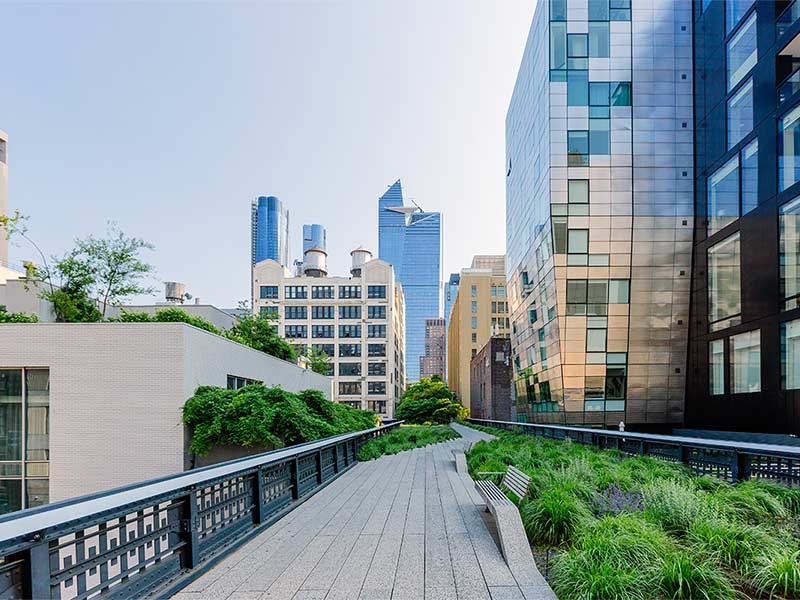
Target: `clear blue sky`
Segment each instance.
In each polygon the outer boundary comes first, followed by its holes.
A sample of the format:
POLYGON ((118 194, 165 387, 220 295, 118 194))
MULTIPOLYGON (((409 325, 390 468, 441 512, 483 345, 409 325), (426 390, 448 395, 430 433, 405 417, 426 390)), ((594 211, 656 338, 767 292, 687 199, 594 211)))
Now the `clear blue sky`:
MULTIPOLYGON (((293 253, 299 254, 302 223, 319 222, 327 227, 331 271, 345 274, 351 249, 360 244, 377 249, 377 197, 399 177, 407 194, 425 209, 444 212, 444 277, 468 265, 472 254, 504 252, 504 119, 536 0, 365 0, 305 2, 299 1, 247 3, 0 3, 3 38, 0 127, 9 133, 9 203, 30 217, 30 233, 49 254, 62 254, 76 237, 104 233, 107 220, 116 221, 127 234, 146 238, 157 246, 146 258, 158 268, 153 284, 166 280, 179 280, 204 301, 227 307, 249 296, 249 203, 255 195, 277 195, 291 208, 293 253)), ((28 246, 11 246, 12 262, 34 257, 28 246)))

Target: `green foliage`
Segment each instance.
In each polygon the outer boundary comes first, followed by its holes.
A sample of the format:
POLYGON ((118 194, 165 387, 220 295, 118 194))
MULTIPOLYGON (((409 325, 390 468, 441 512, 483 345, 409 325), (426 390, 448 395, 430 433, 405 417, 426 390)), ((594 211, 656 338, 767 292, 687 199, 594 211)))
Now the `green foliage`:
POLYGON ((235 325, 224 334, 232 340, 281 359, 293 362, 296 360, 296 352, 294 346, 279 336, 273 317, 265 315, 249 315, 238 319, 235 325))
POLYGON ((277 387, 266 387, 262 385, 250 385, 236 390, 231 390, 210 386, 200 386, 183 407, 183 420, 192 430, 191 451, 199 455, 205 455, 215 446, 232 444, 246 446, 272 445, 278 447, 302 443, 338 434, 371 428, 377 423, 374 413, 332 403, 320 391, 308 390, 294 394, 277 387))
POLYGON ((398 406, 396 413, 397 418, 411 423, 418 424, 434 423, 445 424, 455 419, 465 419, 468 415, 468 410, 456 400, 455 395, 437 374, 430 378, 424 378, 417 382, 408 386, 398 406))
POLYGON ((430 378, 424 378, 408 386, 401 399, 401 403, 407 400, 440 399, 454 400, 455 394, 449 389, 444 381, 437 374, 430 378))
POLYGON ((39 321, 38 316, 34 314, 18 313, 8 313, 5 305, 0 305, 0 323, 35 323, 39 321))
POLYGON ((358 460, 363 461, 372 460, 384 455, 396 454, 402 451, 408 450, 446 441, 452 439, 459 438, 460 434, 450 427, 443 425, 424 426, 410 425, 402 425, 390 433, 370 440, 362 447, 358 454, 358 460))
POLYGON ((213 325, 213 324, 204 318, 188 314, 187 312, 177 307, 161 309, 156 311, 155 315, 151 315, 143 312, 129 312, 123 309, 118 317, 109 319, 109 321, 130 323, 133 322, 183 322, 218 335, 223 333, 213 325))
POLYGON ((528 497, 519 508, 528 537, 536 545, 558 548, 551 583, 560 599, 601 600, 732 599, 755 593, 755 597, 800 598, 800 520, 800 491, 775 483, 748 481, 735 485, 708 477, 694 477, 686 467, 648 456, 626 457, 620 453, 572 443, 531 437, 512 432, 476 427, 498 436, 494 441, 475 444, 466 459, 472 476, 484 471, 503 471, 511 464, 533 477, 528 497))
POLYGON ((308 347, 303 355, 307 358, 311 370, 316 373, 324 375, 328 375, 330 371, 330 359, 326 353, 322 351, 314 349, 313 347, 308 347))

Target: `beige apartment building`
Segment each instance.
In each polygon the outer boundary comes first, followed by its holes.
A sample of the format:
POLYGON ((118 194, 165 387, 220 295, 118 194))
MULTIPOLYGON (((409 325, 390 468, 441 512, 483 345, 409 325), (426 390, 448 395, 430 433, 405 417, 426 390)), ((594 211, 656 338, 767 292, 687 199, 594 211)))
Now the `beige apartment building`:
POLYGON ((405 311, 403 291, 391 264, 373 257, 369 251, 359 248, 352 252, 351 277, 334 277, 327 274, 327 254, 319 248, 311 248, 304 253, 303 274, 294 277, 287 268, 272 259, 257 262, 253 269, 253 311, 261 313, 270 313, 277 316, 279 333, 297 346, 309 346, 330 356, 330 375, 333 380, 334 400, 354 407, 373 411, 387 418, 393 418, 395 406, 403 394, 405 383, 405 311))
POLYGON ((458 291, 450 316, 447 337, 447 375, 448 385, 457 395, 462 404, 468 408, 470 402, 470 361, 493 335, 503 337, 509 336, 510 328, 506 288, 505 255, 476 255, 472 261, 471 267, 461 270, 458 291))

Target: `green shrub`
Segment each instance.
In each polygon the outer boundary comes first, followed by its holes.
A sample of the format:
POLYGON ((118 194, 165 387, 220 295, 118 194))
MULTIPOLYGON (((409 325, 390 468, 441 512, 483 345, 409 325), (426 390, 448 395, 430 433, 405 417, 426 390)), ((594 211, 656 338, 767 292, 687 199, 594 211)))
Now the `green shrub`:
POLYGON ((531 542, 549 546, 556 546, 571 541, 578 531, 593 519, 590 511, 582 501, 578 499, 572 491, 564 488, 549 488, 547 492, 534 499, 523 502, 520 508, 520 513, 527 536, 531 542))
POLYGON ((15 313, 8 313, 5 305, 0 305, 0 324, 5 323, 35 323, 39 321, 37 314, 15 313))
POLYGON ((426 426, 402 425, 392 432, 370 440, 359 450, 358 460, 363 461, 375 459, 383 455, 397 454, 402 451, 434 444, 461 437, 455 430, 448 426, 440 425, 426 426))
POLYGON ((769 535, 759 528, 730 521, 717 517, 696 521, 689 530, 688 538, 691 545, 698 553, 710 557, 718 563, 745 575, 752 572, 760 556, 768 551, 773 543, 769 535))
POLYGON ((574 550, 570 550, 560 557, 553 569, 552 587, 560 600, 653 600, 648 591, 652 586, 652 578, 648 576, 647 572, 632 565, 619 565, 606 561, 598 561, 586 553, 574 550))
POLYGON ((783 548, 764 557, 756 569, 753 579, 754 585, 760 590, 768 594, 770 598, 777 596, 788 598, 800 598, 800 551, 795 548, 783 548))
POLYGON ((376 417, 373 413, 330 402, 318 391, 310 389, 295 395, 278 387, 266 387, 262 385, 249 385, 237 390, 231 390, 210 386, 200 386, 183 407, 183 420, 192 430, 191 451, 199 455, 205 455, 215 446, 232 444, 245 446, 272 445, 277 447, 292 445, 347 432, 367 429, 374 426, 376 417))
POLYGON ((726 600, 736 598, 736 593, 728 575, 717 565, 706 557, 681 550, 666 555, 661 566, 660 581, 660 589, 662 597, 674 600, 726 600))
POLYGON ((656 481, 646 485, 642 488, 645 517, 658 524, 668 532, 684 535, 698 519, 710 517, 710 511, 704 492, 698 492, 690 484, 669 479, 656 481))
POLYGON ((157 310, 154 316, 144 312, 129 312, 123 309, 118 317, 109 319, 109 321, 130 323, 133 322, 182 322, 216 334, 221 336, 221 331, 210 322, 204 318, 192 315, 181 309, 176 307, 157 310))
POLYGON ((745 481, 733 486, 727 486, 721 489, 715 496, 721 511, 731 517, 752 524, 758 524, 771 519, 783 519, 788 516, 789 512, 781 499, 770 489, 759 482, 753 481, 745 481))
POLYGON ((395 414, 396 418, 414 424, 446 424, 453 420, 467 418, 468 410, 457 401, 454 394, 439 376, 435 375, 430 378, 424 378, 419 381, 408 386, 398 406, 395 414))

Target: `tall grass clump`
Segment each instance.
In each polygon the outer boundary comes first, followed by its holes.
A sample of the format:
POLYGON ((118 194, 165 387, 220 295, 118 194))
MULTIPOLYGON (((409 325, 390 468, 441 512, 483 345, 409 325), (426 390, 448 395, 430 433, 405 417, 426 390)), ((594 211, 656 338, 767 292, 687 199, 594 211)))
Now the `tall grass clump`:
POLYGON ((765 557, 760 565, 756 568, 753 579, 753 585, 771 598, 777 596, 785 598, 800 598, 800 551, 796 548, 782 548, 765 557))
POLYGON ((357 456, 359 461, 366 461, 376 459, 383 455, 391 455, 407 450, 421 447, 461 437, 452 427, 444 425, 423 426, 411 425, 401 425, 399 428, 388 434, 371 439, 361 448, 357 456))
POLYGON ((520 514, 528 537, 531 542, 547 546, 557 546, 571 540, 579 530, 590 522, 592 517, 591 512, 581 500, 568 490, 564 488, 552 488, 535 499, 523 502, 520 507, 520 514))
POLYGON ((697 491, 689 484, 671 479, 655 481, 644 486, 642 490, 644 513, 645 517, 658 524, 667 532, 682 535, 686 533, 696 521, 711 517, 711 510, 705 492, 697 491))
POLYGON ((674 600, 731 600, 736 598, 736 592, 727 573, 705 555, 693 554, 685 550, 669 553, 664 557, 661 567, 659 586, 662 597, 674 600))

